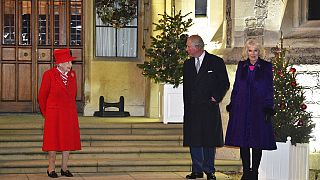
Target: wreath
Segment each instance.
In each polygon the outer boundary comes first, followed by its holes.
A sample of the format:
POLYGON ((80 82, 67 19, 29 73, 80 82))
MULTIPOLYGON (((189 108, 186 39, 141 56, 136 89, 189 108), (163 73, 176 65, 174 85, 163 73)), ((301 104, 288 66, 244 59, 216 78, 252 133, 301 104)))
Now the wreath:
POLYGON ((129 23, 135 18, 137 17, 137 0, 96 0, 96 12, 98 16, 104 24, 109 24, 113 26, 115 28, 119 28, 123 27, 129 23))

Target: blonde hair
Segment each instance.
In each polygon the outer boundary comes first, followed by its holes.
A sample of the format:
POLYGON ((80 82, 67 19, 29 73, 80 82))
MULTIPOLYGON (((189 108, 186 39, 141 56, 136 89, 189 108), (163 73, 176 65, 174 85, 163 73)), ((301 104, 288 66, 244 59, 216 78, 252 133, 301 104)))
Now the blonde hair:
POLYGON ((265 58, 265 50, 263 46, 255 39, 248 39, 245 43, 245 44, 242 51, 242 59, 246 60, 248 57, 248 50, 249 46, 253 46, 254 47, 258 50, 259 54, 260 59, 261 58, 265 58))

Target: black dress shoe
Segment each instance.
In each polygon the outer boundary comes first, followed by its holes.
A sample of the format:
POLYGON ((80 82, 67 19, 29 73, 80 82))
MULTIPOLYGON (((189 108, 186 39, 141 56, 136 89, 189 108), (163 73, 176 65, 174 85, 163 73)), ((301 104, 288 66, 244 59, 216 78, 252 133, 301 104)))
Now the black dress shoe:
POLYGON ((49 173, 48 169, 47 172, 48 177, 54 178, 58 178, 58 176, 56 172, 54 171, 52 171, 49 173))
POLYGON ((216 177, 214 173, 206 173, 207 179, 208 180, 216 180, 216 177))
POLYGON ((61 176, 72 177, 73 177, 73 175, 69 170, 63 171, 61 168, 61 176))
POLYGON ((258 173, 259 175, 258 171, 252 171, 252 173, 250 179, 251 180, 258 180, 258 173))
POLYGON ((188 179, 194 179, 199 178, 203 178, 203 173, 202 172, 196 173, 198 172, 193 172, 185 177, 188 179))

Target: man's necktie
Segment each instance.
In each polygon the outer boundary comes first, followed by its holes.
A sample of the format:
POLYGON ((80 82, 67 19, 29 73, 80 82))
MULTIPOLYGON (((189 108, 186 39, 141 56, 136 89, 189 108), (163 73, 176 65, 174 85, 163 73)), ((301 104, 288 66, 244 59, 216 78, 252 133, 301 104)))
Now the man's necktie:
POLYGON ((199 58, 196 58, 196 68, 197 74, 199 72, 200 66, 200 62, 199 58))

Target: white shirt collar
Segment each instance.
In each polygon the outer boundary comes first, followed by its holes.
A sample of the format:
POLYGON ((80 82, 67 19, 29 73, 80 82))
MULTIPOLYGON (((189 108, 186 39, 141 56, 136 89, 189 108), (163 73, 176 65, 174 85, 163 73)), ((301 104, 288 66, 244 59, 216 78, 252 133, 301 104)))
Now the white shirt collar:
MULTIPOLYGON (((205 55, 205 51, 203 51, 203 52, 198 58, 200 61, 200 66, 202 63, 205 55)), ((196 57, 195 59, 195 64, 196 62, 196 57)))

